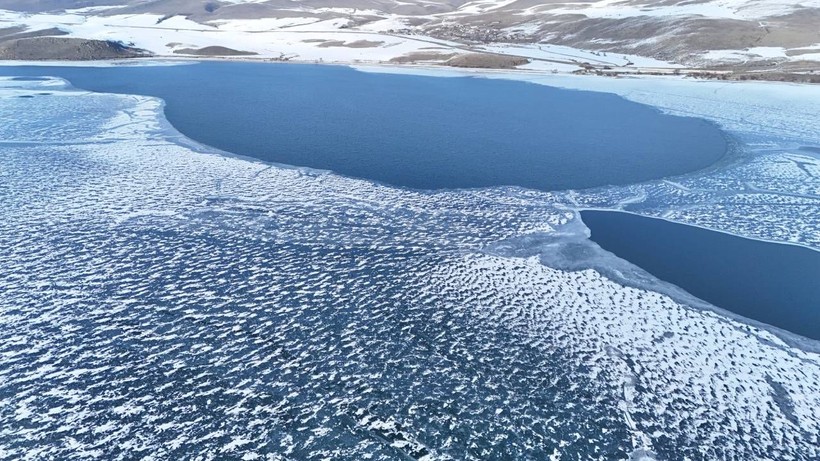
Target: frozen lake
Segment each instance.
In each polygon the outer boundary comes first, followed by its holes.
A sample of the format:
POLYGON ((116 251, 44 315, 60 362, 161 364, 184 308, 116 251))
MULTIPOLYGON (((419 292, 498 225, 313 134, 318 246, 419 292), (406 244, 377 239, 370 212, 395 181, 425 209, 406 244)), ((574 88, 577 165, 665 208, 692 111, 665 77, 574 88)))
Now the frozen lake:
MULTIPOLYGON (((771 99, 756 85, 662 80, 566 78, 565 83, 600 85, 676 113, 702 115, 730 132, 733 156, 692 174, 635 184, 558 192, 536 190, 664 173, 678 159, 688 168, 700 167, 644 143, 662 127, 724 138, 711 122, 664 116, 653 109, 609 95, 479 79, 370 75, 339 68, 278 66, 248 72, 259 81, 252 92, 239 79, 197 83, 211 65, 216 78, 233 74, 244 65, 205 64, 183 68, 1 69, 30 77, 0 80, 0 357, 0 458, 97 459, 186 458, 221 459, 463 460, 564 459, 817 459, 820 422, 820 360, 815 342, 719 313, 592 244, 575 209, 623 209, 762 239, 818 247, 820 157, 794 146, 820 146, 815 106, 810 98, 780 88, 771 99), (235 153, 300 154, 304 162, 350 155, 339 162, 360 168, 345 175, 282 167, 192 145, 164 117, 177 111, 196 139, 211 136, 249 142, 247 149, 222 145, 235 153), (77 83, 126 94, 140 86, 166 87, 167 108, 158 98, 77 90, 61 80, 31 77, 59 73, 77 83), (528 188, 494 187, 451 190, 466 179, 490 180, 497 172, 538 182, 528 188), (437 190, 394 187, 364 173, 430 182, 437 190), (541 101, 518 121, 528 128, 504 138, 516 125, 496 112, 472 110, 497 106, 503 115, 522 116, 528 98, 541 101), (605 125, 589 123, 589 116, 629 130, 590 135, 605 125), (534 138, 552 154, 517 153, 534 138), (626 168, 629 149, 650 167, 626 168), (488 147, 490 136, 499 136, 509 158, 488 147), (372 141, 396 156, 356 149, 372 141), (401 123, 390 118, 389 98, 406 102, 394 111, 401 123), (597 150, 611 147, 600 140, 618 138, 621 152, 597 150), (572 142, 591 150, 571 156, 572 142), (187 92, 177 110, 171 101, 187 92), (313 98, 316 108, 296 104, 313 98)), ((671 230, 632 239, 650 246, 676 236, 671 230)))
MULTIPOLYGON (((166 100, 166 117, 180 132, 193 139, 219 149, 278 163, 330 170, 344 175, 419 189, 462 188, 512 185, 541 190, 575 189, 614 184, 627 184, 681 174, 707 167, 722 157, 726 150, 725 136, 715 125, 700 119, 666 115, 656 109, 610 94, 560 89, 520 82, 469 78, 449 78, 365 73, 339 66, 238 63, 201 63, 194 65, 87 68, 75 67, 49 67, 47 73, 69 80, 75 86, 93 91, 154 96, 166 100)), ((0 75, 43 75, 42 67, 1 67, 0 75)))

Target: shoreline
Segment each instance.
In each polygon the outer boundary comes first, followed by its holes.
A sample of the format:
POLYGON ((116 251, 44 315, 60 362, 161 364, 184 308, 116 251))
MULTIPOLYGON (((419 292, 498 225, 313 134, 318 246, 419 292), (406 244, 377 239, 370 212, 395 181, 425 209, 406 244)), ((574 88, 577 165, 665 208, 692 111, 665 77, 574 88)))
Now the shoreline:
MULTIPOLYGON (((397 70, 401 73, 427 75, 422 72, 432 72, 437 74, 453 72, 461 73, 467 76, 498 75, 521 76, 552 76, 602 77, 610 79, 631 79, 666 78, 671 80, 734 83, 744 83, 748 82, 810 86, 820 85, 820 74, 787 74, 796 77, 802 76, 811 77, 811 81, 803 81, 797 78, 791 79, 781 79, 773 78, 781 74, 769 72, 749 73, 736 73, 730 70, 717 70, 705 68, 665 67, 622 67, 607 69, 596 67, 583 68, 579 66, 579 70, 544 69, 513 67, 463 67, 431 62, 425 63, 403 63, 373 60, 324 60, 284 59, 260 56, 209 56, 157 55, 151 56, 116 59, 84 60, 0 60, 0 66, 87 67, 96 67, 142 65, 185 65, 203 62, 236 62, 266 64, 289 64, 342 66, 357 69, 371 68, 386 70, 397 70), (751 75, 762 78, 742 78, 751 75)), ((487 52, 492 55, 511 57, 518 57, 518 55, 487 52)))

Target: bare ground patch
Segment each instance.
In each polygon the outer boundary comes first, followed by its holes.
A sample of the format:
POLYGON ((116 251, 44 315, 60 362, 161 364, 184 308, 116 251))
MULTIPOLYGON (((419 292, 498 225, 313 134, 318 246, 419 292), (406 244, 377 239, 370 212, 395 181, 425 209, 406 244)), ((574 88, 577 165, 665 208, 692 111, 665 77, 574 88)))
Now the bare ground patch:
POLYGON ((64 37, 32 37, 30 38, 17 38, 0 43, 0 59, 17 60, 68 60, 73 61, 119 59, 151 56, 147 51, 131 47, 118 42, 64 37))
POLYGON ((256 55, 259 53, 239 50, 221 46, 207 46, 200 49, 186 48, 175 50, 172 53, 199 56, 249 56, 256 55))
POLYGON ((529 63, 529 59, 523 57, 476 53, 460 54, 447 60, 445 64, 452 67, 475 68, 500 69, 508 69, 529 63))
POLYGON ((423 62, 443 62, 454 57, 457 53, 424 52, 414 52, 390 59, 390 63, 397 63, 401 64, 423 62))

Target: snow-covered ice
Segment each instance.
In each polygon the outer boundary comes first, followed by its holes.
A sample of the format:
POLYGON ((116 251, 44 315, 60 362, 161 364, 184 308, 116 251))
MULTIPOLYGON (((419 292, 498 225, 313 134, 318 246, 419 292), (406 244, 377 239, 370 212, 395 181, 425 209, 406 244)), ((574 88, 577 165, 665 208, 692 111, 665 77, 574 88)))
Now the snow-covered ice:
POLYGON ((645 456, 661 459, 813 459, 820 456, 820 357, 816 343, 793 338, 703 306, 659 282, 630 276, 628 264, 593 250, 594 260, 560 261, 542 257, 558 245, 589 245, 575 211, 584 207, 622 209, 749 236, 819 248, 820 162, 819 90, 812 87, 747 83, 689 82, 676 79, 605 79, 515 74, 541 84, 617 93, 671 112, 705 117, 720 124, 735 139, 736 151, 716 167, 682 177, 628 186, 550 193, 512 188, 427 192, 398 189, 318 171, 280 167, 221 154, 179 136, 162 117, 162 101, 144 97, 75 92, 62 81, 0 79, 0 377, 0 459, 89 459, 178 458, 195 453, 203 459, 411 458, 420 459, 622 459, 645 456), (778 206, 799 198, 800 206, 778 206))

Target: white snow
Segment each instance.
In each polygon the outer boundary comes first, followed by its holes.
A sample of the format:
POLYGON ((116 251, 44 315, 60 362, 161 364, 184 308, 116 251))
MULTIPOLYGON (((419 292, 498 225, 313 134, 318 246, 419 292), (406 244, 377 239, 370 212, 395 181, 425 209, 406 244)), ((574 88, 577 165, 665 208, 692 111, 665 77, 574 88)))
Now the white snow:
MULTIPOLYGON (((198 48, 215 45, 257 53, 253 59, 283 59, 306 62, 365 63, 380 63, 412 53, 438 48, 443 52, 469 52, 464 44, 417 35, 397 36, 387 31, 406 29, 405 18, 394 15, 382 15, 384 19, 369 22, 356 29, 345 28, 350 21, 344 18, 321 20, 309 17, 272 18, 248 20, 219 20, 203 25, 179 16, 168 18, 153 14, 101 16, 77 14, 24 14, 0 10, 0 27, 23 25, 35 30, 58 28, 68 33, 69 37, 120 41, 149 51, 158 56, 178 56, 173 51, 185 48, 198 48), (344 46, 335 42, 349 43, 363 41, 372 42, 373 46, 361 48, 344 46), (321 46, 325 42, 333 46, 321 46)), ((473 51, 483 51, 559 61, 567 63, 535 62, 525 68, 535 70, 570 72, 579 69, 573 62, 591 62, 598 64, 617 66, 634 65, 669 68, 675 66, 661 61, 629 55, 598 53, 557 45, 525 45, 490 44, 474 47, 473 51)))
POLYGON ((700 16, 712 18, 751 20, 791 13, 800 8, 815 8, 820 7, 820 0, 809 0, 800 2, 788 1, 727 0, 720 0, 657 5, 651 2, 642 3, 632 2, 628 3, 618 0, 603 0, 598 2, 588 3, 569 3, 564 7, 549 10, 553 14, 581 14, 591 18, 621 18, 643 16, 661 17, 684 16, 700 16))

